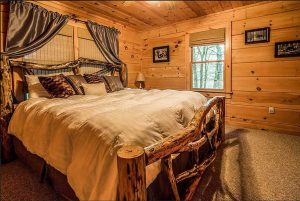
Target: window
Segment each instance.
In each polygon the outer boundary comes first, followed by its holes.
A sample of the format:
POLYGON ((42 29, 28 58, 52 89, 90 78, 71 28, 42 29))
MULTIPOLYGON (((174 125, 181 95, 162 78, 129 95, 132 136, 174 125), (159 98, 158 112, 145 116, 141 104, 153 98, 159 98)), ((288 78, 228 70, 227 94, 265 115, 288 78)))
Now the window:
POLYGON ((224 89, 224 51, 224 43, 220 43, 218 44, 214 44, 196 45, 192 46, 192 88, 197 89, 224 89))

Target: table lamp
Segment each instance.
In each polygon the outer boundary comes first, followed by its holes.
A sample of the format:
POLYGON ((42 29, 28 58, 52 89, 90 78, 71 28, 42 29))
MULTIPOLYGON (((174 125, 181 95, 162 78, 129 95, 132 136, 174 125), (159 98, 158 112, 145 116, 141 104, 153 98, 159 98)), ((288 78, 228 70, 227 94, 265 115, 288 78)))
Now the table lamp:
POLYGON ((139 82, 139 88, 142 89, 143 89, 142 83, 143 84, 145 82, 145 78, 142 72, 140 72, 137 74, 136 81, 138 84, 139 82))

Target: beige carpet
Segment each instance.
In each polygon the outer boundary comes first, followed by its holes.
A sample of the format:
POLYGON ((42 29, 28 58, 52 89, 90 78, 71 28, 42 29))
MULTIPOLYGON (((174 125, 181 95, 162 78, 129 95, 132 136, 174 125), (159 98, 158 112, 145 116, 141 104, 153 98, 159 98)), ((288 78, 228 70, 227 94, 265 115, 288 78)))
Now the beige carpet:
POLYGON ((194 200, 285 200, 300 200, 300 136, 296 136, 251 129, 240 129, 230 127, 226 129, 226 140, 222 149, 220 149, 218 157, 211 168, 206 173, 200 186, 199 187, 194 200))
MULTIPOLYGON (((196 193, 194 201, 199 200, 273 200, 300 200, 300 136, 295 136, 258 130, 231 128, 226 128, 227 138, 225 143, 212 167, 205 174, 203 180, 196 193)), ((50 201, 63 200, 52 189, 47 183, 41 184, 37 175, 32 173, 30 169, 17 160, 1 166, 1 201, 50 201)))

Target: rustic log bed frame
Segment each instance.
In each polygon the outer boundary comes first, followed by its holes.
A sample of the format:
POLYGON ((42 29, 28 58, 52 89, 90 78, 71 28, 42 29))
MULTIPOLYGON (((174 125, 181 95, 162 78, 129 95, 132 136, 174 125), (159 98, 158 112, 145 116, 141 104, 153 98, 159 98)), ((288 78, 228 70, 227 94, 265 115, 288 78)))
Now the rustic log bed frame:
MULTIPOLYGON (((132 145, 120 148, 117 153, 118 175, 118 200, 147 200, 146 177, 146 166, 161 159, 162 169, 166 174, 170 183, 175 201, 184 200, 191 200, 194 193, 199 183, 206 168, 216 159, 217 149, 225 138, 225 97, 218 96, 211 99, 197 111, 187 127, 165 138, 161 141, 157 143, 144 148, 132 145), (190 152, 194 163, 193 167, 176 175, 173 170, 173 160, 183 152, 190 152), (177 184, 182 181, 189 179, 190 184, 185 193, 183 199, 179 194, 177 184), (203 160, 199 160, 199 150, 204 149, 206 144, 209 148, 208 153, 203 160), (213 127, 207 121, 207 117, 212 111, 214 115, 213 127)), ((33 74, 44 75, 53 72, 57 73, 64 72, 71 69, 77 75, 82 64, 88 64, 97 65, 103 73, 111 72, 112 76, 117 71, 123 84, 126 87, 127 73, 127 69, 122 70, 121 66, 117 66, 100 61, 82 58, 77 60, 57 65, 44 65, 26 62, 10 60, 10 66, 13 68, 21 68, 24 88, 26 87, 24 74, 33 74)))

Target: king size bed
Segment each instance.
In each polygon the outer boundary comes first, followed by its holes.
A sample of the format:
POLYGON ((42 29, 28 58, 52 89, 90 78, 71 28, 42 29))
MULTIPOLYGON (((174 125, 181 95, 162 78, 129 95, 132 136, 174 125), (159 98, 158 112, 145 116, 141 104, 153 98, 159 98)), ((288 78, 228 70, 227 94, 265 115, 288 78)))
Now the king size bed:
MULTIPOLYGON (((224 129, 225 101, 224 97, 215 97, 209 100, 199 93, 188 91, 162 90, 145 90, 125 88, 102 96, 94 95, 77 95, 66 98, 33 98, 19 103, 15 110, 9 125, 9 133, 13 136, 16 154, 40 173, 41 179, 49 178, 56 189, 66 198, 72 200, 116 200, 142 200, 158 198, 165 198, 179 200, 183 199, 190 200, 205 170, 209 166, 216 156, 216 150, 224 139, 224 129), (166 180, 171 190, 169 195, 155 187, 160 184, 159 180, 166 180), (179 187, 179 183, 184 183, 184 188, 179 187)), ((126 72, 122 72, 118 66, 107 65, 93 60, 80 59, 66 65, 46 66, 24 62, 10 61, 12 67, 21 69, 22 74, 34 74, 43 75, 52 71, 62 71, 71 68, 75 73, 88 64, 92 64, 96 68, 101 68, 99 72, 112 73, 118 72, 121 80, 125 80, 126 72)))

